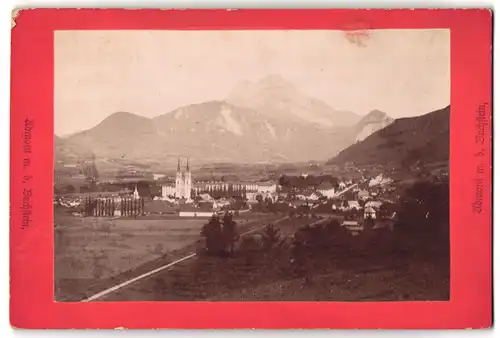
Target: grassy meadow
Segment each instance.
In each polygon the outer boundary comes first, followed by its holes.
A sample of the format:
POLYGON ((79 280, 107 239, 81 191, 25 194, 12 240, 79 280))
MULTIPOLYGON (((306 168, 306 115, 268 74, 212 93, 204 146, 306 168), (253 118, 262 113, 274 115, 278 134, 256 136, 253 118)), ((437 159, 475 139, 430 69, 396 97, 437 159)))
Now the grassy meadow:
MULTIPOLYGON (((111 282, 115 277, 125 273, 135 274, 135 270, 148 264, 154 262, 149 268, 154 269, 169 261, 175 260, 196 250, 196 245, 201 239, 200 232, 207 219, 197 218, 131 219, 96 217, 75 217, 68 214, 56 214, 54 232, 55 275, 55 290, 56 300, 71 300, 75 298, 81 298, 81 294, 111 282)), ((279 217, 274 215, 261 215, 249 214, 238 217, 237 221, 242 230, 263 225, 267 221, 271 221, 279 217)))

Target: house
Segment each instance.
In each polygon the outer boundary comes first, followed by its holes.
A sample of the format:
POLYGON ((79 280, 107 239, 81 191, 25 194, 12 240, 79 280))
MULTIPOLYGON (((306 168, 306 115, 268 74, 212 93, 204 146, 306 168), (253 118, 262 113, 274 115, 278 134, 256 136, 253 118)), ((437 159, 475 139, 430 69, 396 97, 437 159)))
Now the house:
POLYGON ((153 174, 153 180, 157 181, 158 180, 163 178, 167 176, 164 174, 153 174))
POLYGON ((258 193, 254 192, 246 192, 245 198, 249 201, 251 202, 255 202, 257 201, 257 197, 258 193))
POLYGON ((383 203, 383 202, 376 200, 372 200, 374 201, 369 201, 365 204, 365 208, 370 207, 374 208, 375 209, 380 209, 380 208, 383 203))
POLYGON ((306 196, 302 194, 297 194, 296 193, 295 198, 299 200, 304 201, 307 199, 307 196, 306 196))
POLYGON ((179 213, 179 217, 198 217, 209 218, 213 216, 214 214, 213 212, 199 211, 180 211, 179 213))
POLYGON ((280 191, 278 194, 278 198, 281 199, 287 199, 288 197, 288 192, 284 191, 280 191))
POLYGON ((222 200, 218 201, 214 201, 212 205, 212 208, 215 210, 221 208, 225 206, 230 205, 230 202, 225 200, 222 200))
POLYGON ((316 201, 320 199, 321 195, 318 193, 314 192, 310 194, 307 198, 307 200, 314 201, 316 201))
POLYGON ((369 192, 366 190, 360 190, 357 194, 358 201, 359 200, 367 200, 370 196, 369 192))
POLYGON ((200 194, 199 196, 202 200, 206 202, 209 201, 211 202, 215 200, 207 193, 203 193, 205 194, 200 194))
POLYGON ((352 209, 359 210, 361 209, 361 206, 360 206, 358 201, 352 200, 348 201, 347 202, 347 208, 350 210, 354 210, 352 209))
POLYGON ((322 195, 330 199, 331 197, 332 199, 335 195, 335 191, 334 187, 331 182, 327 181, 324 181, 320 183, 317 189, 322 195))
POLYGON ((161 185, 161 196, 166 197, 174 197, 176 192, 176 189, 174 184, 170 185, 166 184, 162 184, 164 185, 161 185))
POLYGON ((341 200, 334 200, 331 207, 333 211, 334 210, 341 210, 343 205, 343 201, 341 200))
POLYGON ((365 207, 364 214, 364 218, 367 219, 376 219, 376 212, 374 208, 369 206, 367 207, 365 207))
POLYGON ((392 183, 393 181, 391 178, 385 177, 381 174, 376 177, 371 179, 369 182, 369 187, 371 187, 385 185, 392 183))

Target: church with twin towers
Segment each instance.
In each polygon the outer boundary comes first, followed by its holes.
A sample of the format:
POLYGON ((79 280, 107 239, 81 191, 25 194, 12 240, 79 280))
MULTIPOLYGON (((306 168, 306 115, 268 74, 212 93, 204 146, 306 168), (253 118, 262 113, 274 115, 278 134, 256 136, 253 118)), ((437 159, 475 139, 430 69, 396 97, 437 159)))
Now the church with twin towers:
POLYGON ((186 164, 183 166, 181 166, 181 160, 182 159, 178 158, 177 170, 176 174, 175 183, 175 191, 174 196, 179 199, 184 199, 189 200, 191 199, 193 183, 192 181, 192 177, 189 165, 189 158, 186 158, 186 164))
POLYGON ((194 181, 192 175, 188 157, 185 162, 178 158, 177 168, 175 177, 175 181, 165 182, 162 186, 162 197, 180 199, 187 201, 193 201, 194 198, 202 194, 207 194, 214 198, 225 198, 238 197, 246 199, 253 199, 255 194, 259 193, 264 195, 276 193, 276 182, 243 182, 238 180, 206 181, 194 181))

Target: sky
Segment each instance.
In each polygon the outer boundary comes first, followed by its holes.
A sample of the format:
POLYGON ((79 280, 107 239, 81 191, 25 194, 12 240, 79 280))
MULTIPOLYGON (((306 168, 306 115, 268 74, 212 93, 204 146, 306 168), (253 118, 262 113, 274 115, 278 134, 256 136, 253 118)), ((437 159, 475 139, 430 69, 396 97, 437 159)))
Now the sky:
POLYGON ((55 31, 55 108, 55 133, 60 136, 91 128, 113 113, 123 111, 149 117, 165 114, 182 106, 212 100, 225 100, 234 86, 243 81, 257 81, 267 75, 276 74, 290 81, 305 94, 323 100, 335 109, 352 111, 362 116, 377 108, 395 118, 421 115, 446 106, 450 103, 450 30, 436 29, 432 30, 372 30, 356 39, 342 31, 287 31, 283 30, 265 31, 55 31))

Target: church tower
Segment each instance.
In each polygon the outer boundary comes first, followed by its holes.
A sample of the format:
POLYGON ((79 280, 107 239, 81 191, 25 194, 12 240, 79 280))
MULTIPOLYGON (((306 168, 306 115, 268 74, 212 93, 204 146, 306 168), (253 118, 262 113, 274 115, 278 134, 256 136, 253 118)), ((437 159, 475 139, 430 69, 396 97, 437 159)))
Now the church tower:
POLYGON ((189 158, 187 158, 186 163, 185 177, 184 186, 185 191, 184 193, 184 197, 189 200, 191 198, 192 182, 191 174, 189 164, 189 158))
POLYGON ((139 199, 140 197, 137 186, 137 183, 135 186, 135 189, 133 193, 133 198, 135 199, 139 199))
POLYGON ((180 162, 180 158, 178 158, 178 162, 176 175, 175 188, 175 197, 177 198, 181 198, 182 196, 184 183, 183 182, 183 176, 181 170, 180 162))
POLYGON ((180 158, 178 158, 178 162, 177 169, 175 184, 175 197, 181 199, 179 198, 184 198, 188 201, 191 197, 192 185, 192 179, 189 164, 189 159, 187 159, 185 167, 181 167, 180 158))

